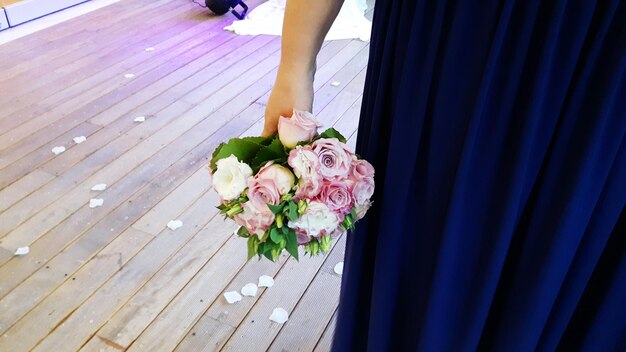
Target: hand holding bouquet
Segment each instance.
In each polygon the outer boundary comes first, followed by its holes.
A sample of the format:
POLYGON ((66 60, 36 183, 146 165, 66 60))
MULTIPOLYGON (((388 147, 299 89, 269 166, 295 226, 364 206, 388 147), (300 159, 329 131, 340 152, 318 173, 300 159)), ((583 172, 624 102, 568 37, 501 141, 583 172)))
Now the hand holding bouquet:
POLYGON ((221 203, 218 207, 222 214, 241 225, 237 235, 248 238, 248 260, 255 255, 264 256, 274 262, 284 248, 298 260, 298 246, 305 246, 305 253, 312 255, 329 251, 333 236, 354 228, 355 222, 364 216, 371 204, 370 199, 374 191, 374 168, 367 161, 360 159, 347 148, 345 138, 332 128, 317 135, 318 122, 311 113, 295 110, 291 118, 280 117, 278 125, 278 136, 234 138, 216 147, 208 168, 213 176, 213 186, 221 198, 221 203))

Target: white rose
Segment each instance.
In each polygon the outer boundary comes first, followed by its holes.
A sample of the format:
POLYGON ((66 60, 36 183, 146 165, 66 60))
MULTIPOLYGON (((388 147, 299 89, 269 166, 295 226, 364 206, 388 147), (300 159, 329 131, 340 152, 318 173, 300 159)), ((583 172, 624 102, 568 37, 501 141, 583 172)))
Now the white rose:
POLYGON ((295 221, 289 221, 288 226, 298 232, 305 232, 308 236, 317 237, 328 234, 332 234, 337 228, 340 222, 338 216, 327 206, 323 203, 316 201, 311 201, 303 215, 295 221))
POLYGON ((270 179, 274 181, 280 194, 283 195, 287 194, 293 187, 295 183, 295 177, 291 171, 287 168, 277 164, 268 163, 267 165, 260 169, 256 176, 257 179, 270 179))
POLYGON ((246 187, 249 179, 252 175, 252 169, 246 164, 238 161, 238 159, 233 155, 217 161, 217 169, 213 175, 213 187, 224 201, 229 201, 239 197, 246 187))

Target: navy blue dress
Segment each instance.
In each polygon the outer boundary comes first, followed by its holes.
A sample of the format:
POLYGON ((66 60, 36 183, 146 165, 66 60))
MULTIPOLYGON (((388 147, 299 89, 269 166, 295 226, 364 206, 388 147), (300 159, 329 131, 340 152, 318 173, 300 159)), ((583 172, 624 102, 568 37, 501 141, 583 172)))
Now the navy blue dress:
POLYGON ((376 167, 376 188, 373 207, 348 238, 333 351, 626 351, 626 1, 562 1, 376 0, 369 60, 356 151, 376 167))

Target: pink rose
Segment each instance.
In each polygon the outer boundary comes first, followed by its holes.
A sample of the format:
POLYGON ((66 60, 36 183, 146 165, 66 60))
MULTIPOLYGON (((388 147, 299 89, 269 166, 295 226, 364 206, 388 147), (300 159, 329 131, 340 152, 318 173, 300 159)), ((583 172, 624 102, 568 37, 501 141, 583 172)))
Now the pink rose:
POLYGON ((288 158, 288 163, 291 167, 298 178, 305 177, 309 176, 313 174, 318 174, 321 166, 317 155, 309 144, 304 146, 298 146, 294 149, 290 151, 288 158))
POLYGON ((310 112, 302 111, 294 109, 291 118, 280 116, 278 123, 278 133, 281 143, 286 147, 293 148, 300 142, 310 142, 317 134, 318 123, 314 116, 310 112))
POLYGON ((287 168, 280 165, 270 162, 261 168, 255 177, 258 179, 269 179, 274 181, 280 194, 283 195, 289 193, 295 182, 295 178, 292 172, 287 168))
POLYGON ((249 182, 247 195, 250 200, 254 200, 256 202, 261 202, 266 204, 277 205, 280 203, 280 199, 281 197, 278 186, 274 179, 255 178, 249 182))
POLYGON ((294 197, 296 200, 303 199, 312 199, 316 197, 320 192, 322 188, 323 178, 318 174, 312 174, 305 176, 301 177, 296 190, 294 197))
POLYGON ((355 206, 356 218, 353 220, 357 221, 363 218, 369 209, 371 205, 371 203, 372 202, 368 201, 363 204, 358 204, 355 206))
POLYGON ((368 203, 373 194, 375 186, 374 179, 371 177, 365 177, 359 181, 355 182, 352 188, 352 195, 357 205, 362 205, 368 203))
POLYGON ((351 211, 353 204, 353 198, 347 183, 334 181, 325 181, 319 195, 319 200, 328 206, 331 210, 344 215, 351 211))
POLYGON ((252 199, 242 204, 243 212, 235 215, 234 220, 240 225, 246 228, 250 234, 256 235, 260 237, 269 229, 275 220, 275 216, 266 204, 258 199, 252 199))
POLYGON ((351 172, 350 172, 352 180, 356 181, 360 180, 366 177, 370 177, 373 178, 375 171, 373 166, 367 161, 362 159, 360 160, 354 160, 352 164, 351 172))
POLYGON ((351 152, 346 148, 345 144, 341 143, 337 138, 324 138, 316 141, 312 144, 313 150, 317 155, 320 162, 320 172, 323 177, 327 179, 340 178, 344 178, 348 176, 353 160, 351 152))

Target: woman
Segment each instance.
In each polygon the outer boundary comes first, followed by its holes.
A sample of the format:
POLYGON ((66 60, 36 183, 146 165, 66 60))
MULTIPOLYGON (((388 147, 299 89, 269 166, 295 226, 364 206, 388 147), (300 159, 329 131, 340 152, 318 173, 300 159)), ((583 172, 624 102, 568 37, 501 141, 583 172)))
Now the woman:
MULTIPOLYGON (((373 208, 347 239, 344 274, 333 351, 553 351, 626 351, 626 177, 626 1, 459 1, 377 0, 375 5, 370 53, 356 151, 375 166, 377 182, 373 208)), ((278 115, 288 116, 292 108, 311 110, 316 54, 342 3, 337 0, 289 0, 286 8, 279 73, 266 110, 265 136, 275 132, 278 115)))

